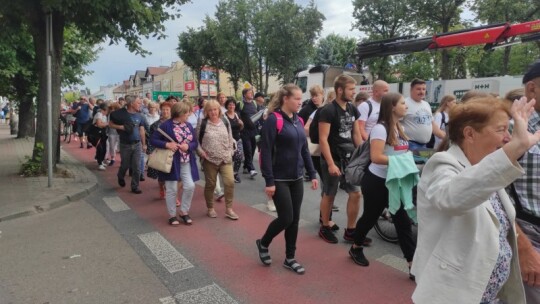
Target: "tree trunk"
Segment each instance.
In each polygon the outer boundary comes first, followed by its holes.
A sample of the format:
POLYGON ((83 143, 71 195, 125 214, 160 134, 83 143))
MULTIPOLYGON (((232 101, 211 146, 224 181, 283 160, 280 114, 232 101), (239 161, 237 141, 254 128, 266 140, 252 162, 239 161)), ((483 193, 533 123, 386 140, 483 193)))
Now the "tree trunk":
POLYGON ((17 138, 36 137, 35 123, 34 125, 35 113, 32 98, 27 95, 21 94, 19 98, 19 117, 17 138))
POLYGON ((265 69, 265 80, 264 91, 265 97, 268 93, 268 89, 269 77, 269 67, 268 62, 266 62, 265 69))
POLYGON ((509 64, 511 53, 511 46, 506 46, 504 49, 503 60, 503 64, 500 77, 501 76, 508 75, 509 68, 509 64))
POLYGON ((450 54, 448 50, 444 49, 441 52, 441 71, 440 78, 444 80, 449 79, 451 78, 450 61, 450 54))
MULTIPOLYGON (((33 158, 36 159, 36 144, 43 143, 44 147, 43 156, 41 160, 41 168, 43 172, 46 172, 48 164, 48 147, 47 134, 48 130, 47 123, 47 103, 48 98, 47 93, 47 66, 46 62, 47 56, 46 27, 46 15, 38 4, 33 13, 33 17, 31 28, 36 56, 39 85, 38 92, 36 137, 35 141, 33 158)), ((53 169, 55 169, 57 161, 56 153, 58 142, 55 138, 58 137, 58 126, 57 121, 60 114, 61 84, 62 59, 64 38, 63 34, 65 23, 62 15, 57 13, 53 12, 53 24, 52 28, 53 44, 53 51, 51 55, 52 93, 51 108, 52 106, 52 146, 53 153, 52 157, 53 169)))

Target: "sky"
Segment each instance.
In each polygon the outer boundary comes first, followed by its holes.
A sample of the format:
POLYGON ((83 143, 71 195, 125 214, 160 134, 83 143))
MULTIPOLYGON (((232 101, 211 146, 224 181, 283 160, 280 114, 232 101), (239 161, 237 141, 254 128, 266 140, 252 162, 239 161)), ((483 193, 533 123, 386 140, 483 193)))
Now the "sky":
MULTIPOLYGON (((100 45, 103 49, 98 55, 98 59, 87 67, 87 70, 93 71, 92 75, 84 77, 84 88, 89 87, 92 93, 98 91, 100 86, 111 84, 120 84, 123 80, 127 80, 137 70, 144 70, 149 66, 170 66, 172 62, 180 60, 176 51, 178 43, 178 35, 187 30, 188 27, 197 28, 203 25, 202 21, 206 15, 213 17, 219 0, 192 0, 192 2, 180 6, 181 17, 175 20, 164 22, 167 38, 159 40, 153 39, 142 40, 143 48, 153 53, 144 57, 131 53, 123 43, 116 45, 110 45, 108 41, 100 45)), ((349 37, 359 38, 362 34, 356 29, 352 30, 353 16, 353 6, 351 0, 314 0, 318 10, 327 18, 323 23, 321 38, 333 33, 349 37)), ((310 0, 296 0, 295 2, 303 6, 308 4, 310 0)))

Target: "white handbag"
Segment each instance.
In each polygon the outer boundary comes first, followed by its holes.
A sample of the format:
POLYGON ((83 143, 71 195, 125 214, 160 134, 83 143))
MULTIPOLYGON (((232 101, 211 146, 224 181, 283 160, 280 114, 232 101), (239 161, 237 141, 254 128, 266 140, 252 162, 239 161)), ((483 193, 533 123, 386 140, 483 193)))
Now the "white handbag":
MULTIPOLYGON (((166 173, 170 173, 173 161, 173 156, 175 152, 169 149, 155 148, 155 150, 149 155, 148 160, 148 166, 156 170, 166 173)), ((156 129, 163 135, 171 142, 176 143, 173 139, 162 130, 160 128, 156 129)))

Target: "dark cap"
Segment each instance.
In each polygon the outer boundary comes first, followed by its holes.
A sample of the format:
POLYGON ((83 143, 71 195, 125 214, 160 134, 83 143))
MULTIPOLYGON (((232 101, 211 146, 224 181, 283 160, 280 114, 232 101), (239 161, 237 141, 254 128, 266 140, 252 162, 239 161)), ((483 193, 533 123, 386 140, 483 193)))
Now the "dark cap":
POLYGON ((523 77, 522 83, 525 84, 530 81, 536 78, 540 77, 540 60, 537 60, 537 61, 530 65, 528 70, 523 77))
POLYGON ((262 92, 258 92, 254 95, 254 99, 258 99, 256 98, 261 97, 265 98, 265 96, 262 92))

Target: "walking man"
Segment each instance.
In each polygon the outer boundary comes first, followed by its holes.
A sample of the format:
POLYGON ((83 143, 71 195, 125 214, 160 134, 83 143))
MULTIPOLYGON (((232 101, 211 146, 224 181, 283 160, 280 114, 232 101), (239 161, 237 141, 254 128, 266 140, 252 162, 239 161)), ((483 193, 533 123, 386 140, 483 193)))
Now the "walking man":
POLYGON ((132 95, 125 96, 126 107, 111 113, 110 118, 109 127, 116 129, 120 137, 120 144, 121 164, 117 174, 118 180, 118 184, 123 188, 126 184, 124 179, 127 170, 131 169, 132 173, 131 184, 131 192, 138 194, 143 193, 139 188, 139 183, 141 174, 140 169, 140 164, 142 151, 146 151, 146 142, 145 129, 146 129, 144 117, 140 114, 141 102, 139 97, 132 95))

